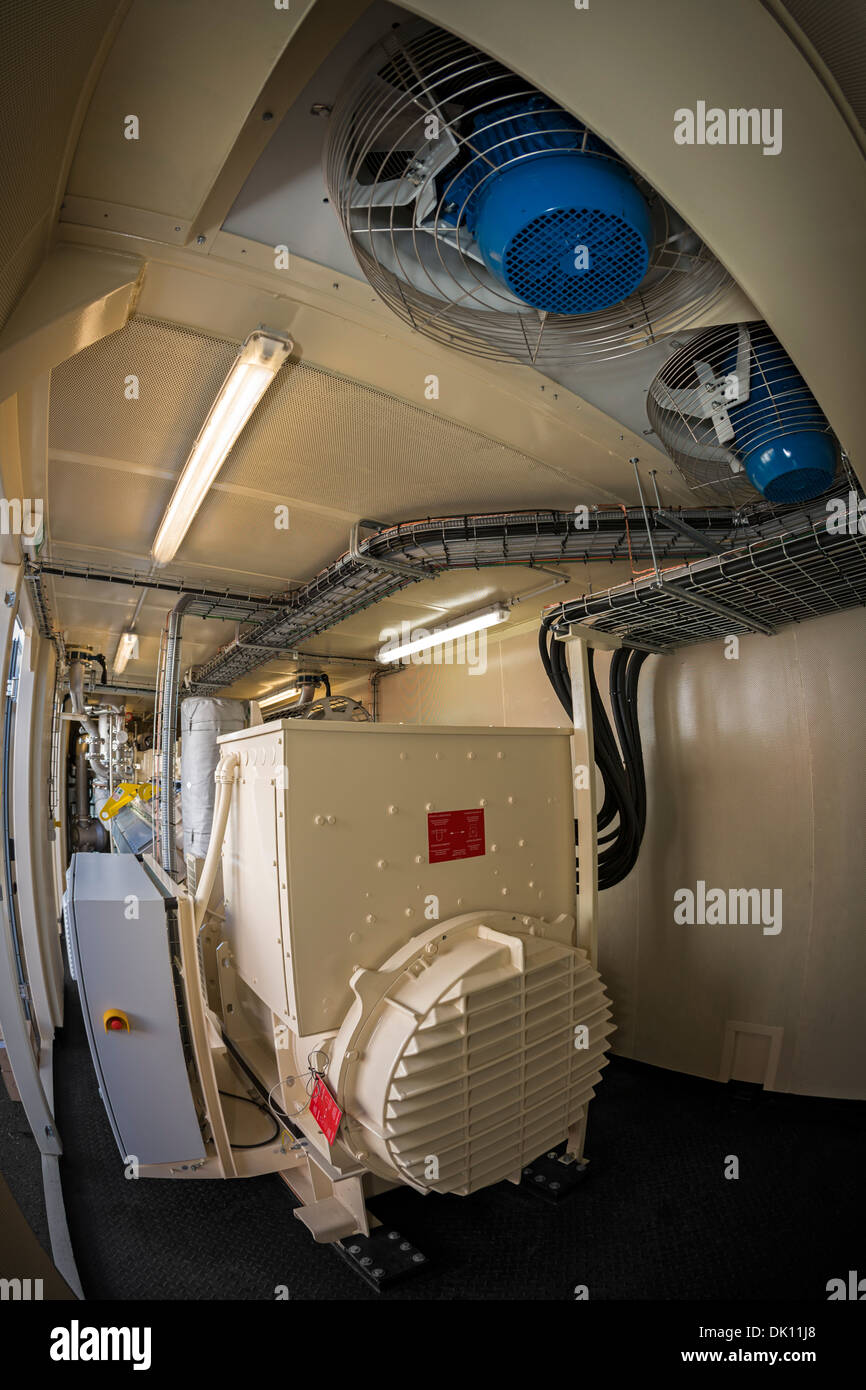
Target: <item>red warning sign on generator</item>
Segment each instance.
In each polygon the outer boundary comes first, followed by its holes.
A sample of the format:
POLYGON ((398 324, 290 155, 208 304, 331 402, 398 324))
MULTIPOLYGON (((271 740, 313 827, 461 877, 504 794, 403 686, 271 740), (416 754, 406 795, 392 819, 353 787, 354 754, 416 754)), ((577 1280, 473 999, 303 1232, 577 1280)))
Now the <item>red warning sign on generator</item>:
POLYGON ((321 1078, 317 1076, 309 1105, 310 1112, 329 1143, 333 1145, 342 1117, 342 1112, 321 1078))
POLYGON ((427 813, 429 864, 482 856, 485 854, 485 826, 483 809, 471 809, 454 811, 427 813))

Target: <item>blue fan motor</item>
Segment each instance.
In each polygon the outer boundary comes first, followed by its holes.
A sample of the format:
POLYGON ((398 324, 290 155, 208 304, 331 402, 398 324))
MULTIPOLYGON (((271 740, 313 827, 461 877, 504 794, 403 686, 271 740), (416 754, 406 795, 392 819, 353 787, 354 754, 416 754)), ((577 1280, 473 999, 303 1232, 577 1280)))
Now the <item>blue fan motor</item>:
MULTIPOLYGON (((826 418, 802 377, 769 329, 753 329, 749 393, 749 400, 731 410, 730 419, 735 432, 737 448, 750 481, 772 503, 794 503, 809 500, 825 492, 832 484, 837 464, 837 448, 826 418)), ((736 356, 734 352, 727 370, 734 371, 736 356)))
POLYGON ((444 220, 467 227, 491 273, 502 281, 513 294, 537 309, 561 315, 580 314, 604 309, 627 298, 642 281, 648 268, 653 229, 648 206, 623 166, 608 156, 605 146, 570 115, 539 95, 477 113, 467 144, 473 157, 444 189, 444 220))

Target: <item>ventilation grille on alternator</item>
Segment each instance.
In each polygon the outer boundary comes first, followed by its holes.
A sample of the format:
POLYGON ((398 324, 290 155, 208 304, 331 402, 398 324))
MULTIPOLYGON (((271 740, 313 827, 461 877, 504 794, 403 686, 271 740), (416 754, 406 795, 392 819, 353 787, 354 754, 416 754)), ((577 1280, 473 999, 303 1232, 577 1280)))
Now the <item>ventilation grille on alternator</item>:
POLYGON ((614 1029, 602 983, 584 955, 553 945, 527 953, 526 972, 478 986, 460 997, 456 986, 427 1015, 401 1057, 390 1086, 385 1113, 391 1159, 409 1180, 430 1189, 464 1195, 519 1173, 521 1168, 563 1137, 592 1097, 604 1064, 608 1036, 614 1029), (575 1047, 577 1025, 588 1027, 588 1047, 575 1047), (427 1167, 434 1153, 439 1171, 432 1181, 427 1167))

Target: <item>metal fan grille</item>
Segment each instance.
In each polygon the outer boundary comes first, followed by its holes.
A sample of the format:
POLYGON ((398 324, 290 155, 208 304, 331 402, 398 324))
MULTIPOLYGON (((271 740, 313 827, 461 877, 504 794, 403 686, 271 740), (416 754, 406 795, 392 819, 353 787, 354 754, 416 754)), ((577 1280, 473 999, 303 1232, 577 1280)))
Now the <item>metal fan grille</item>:
POLYGON ((582 124, 502 65, 441 29, 422 26, 389 35, 372 52, 358 79, 342 95, 331 118, 325 165, 329 191, 362 272, 392 310, 415 329, 441 343, 493 360, 521 360, 539 365, 611 359, 645 347, 660 334, 686 329, 723 297, 732 284, 725 270, 662 198, 582 124), (532 308, 518 296, 527 286, 514 274, 514 293, 488 269, 473 238, 473 209, 491 180, 537 156, 539 144, 559 154, 577 153, 624 168, 647 204, 652 226, 652 245, 640 284, 634 290, 638 250, 626 248, 631 262, 619 285, 627 297, 612 307, 598 310, 599 287, 572 277, 573 294, 549 299, 550 308, 532 308), (532 136, 504 115, 505 105, 531 109, 532 136))
MULTIPOLYGON (((797 370, 765 322, 718 326, 698 333, 685 343, 676 342, 676 349, 655 377, 647 396, 647 413, 651 426, 691 489, 707 502, 737 506, 755 500, 756 490, 743 468, 743 460, 770 435, 787 436, 802 431, 833 436, 829 425, 797 370), (744 399, 736 399, 744 387, 748 394, 744 399)), ((774 503, 795 503, 827 491, 827 480, 803 470, 777 487, 774 503)), ((841 453, 837 447, 837 479, 842 466, 841 453)))

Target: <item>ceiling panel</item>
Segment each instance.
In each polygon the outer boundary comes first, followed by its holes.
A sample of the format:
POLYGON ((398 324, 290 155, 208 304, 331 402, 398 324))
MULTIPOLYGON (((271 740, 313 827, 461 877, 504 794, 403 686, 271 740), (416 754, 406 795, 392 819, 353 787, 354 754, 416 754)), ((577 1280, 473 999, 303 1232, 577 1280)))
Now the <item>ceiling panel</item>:
POLYGON ((272 576, 272 587, 279 587, 279 582, 296 583, 312 577, 346 549, 348 544, 348 525, 343 521, 289 507, 289 530, 277 529, 273 498, 248 497, 214 489, 205 500, 178 554, 176 563, 184 567, 187 563, 218 564, 242 570, 254 564, 258 572, 272 576))
POLYGON ((124 461, 177 476, 206 417, 209 408, 237 352, 238 345, 157 321, 134 318, 122 329, 79 352, 52 372, 49 448, 124 461), (138 380, 138 399, 128 399, 126 381, 133 374, 138 380))
POLYGON ((555 468, 448 419, 442 401, 435 413, 352 380, 301 363, 285 368, 265 397, 221 472, 221 481, 287 494, 383 521, 396 521, 423 515, 523 507, 572 505, 580 483, 578 465, 572 478, 555 468))

